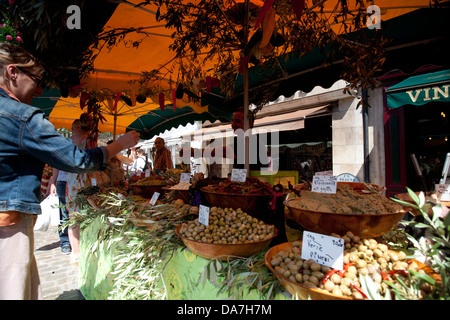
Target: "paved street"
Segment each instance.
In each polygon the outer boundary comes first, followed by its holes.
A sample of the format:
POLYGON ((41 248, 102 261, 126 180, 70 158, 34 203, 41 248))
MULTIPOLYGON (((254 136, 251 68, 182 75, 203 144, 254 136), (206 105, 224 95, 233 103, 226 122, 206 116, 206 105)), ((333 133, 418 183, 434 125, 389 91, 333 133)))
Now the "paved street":
POLYGON ((79 290, 78 281, 79 272, 77 267, 70 264, 70 255, 65 255, 60 252, 59 239, 56 226, 50 226, 47 231, 35 231, 35 254, 38 266, 40 276, 43 298, 45 300, 82 300, 84 299, 79 290))

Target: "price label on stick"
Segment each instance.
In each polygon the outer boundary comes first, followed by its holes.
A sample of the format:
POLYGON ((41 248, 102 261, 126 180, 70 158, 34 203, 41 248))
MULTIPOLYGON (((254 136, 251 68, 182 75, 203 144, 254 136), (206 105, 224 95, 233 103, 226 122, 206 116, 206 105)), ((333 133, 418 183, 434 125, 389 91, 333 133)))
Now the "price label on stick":
POLYGON ((91 181, 91 185, 93 186, 97 186, 97 183, 96 178, 92 178, 91 181))
POLYGON ((311 191, 315 192, 324 193, 331 193, 335 194, 336 193, 337 185, 337 177, 335 176, 318 175, 314 175, 313 177, 313 181, 311 189, 311 191))
POLYGON ((199 222, 206 226, 208 226, 209 222, 209 207, 202 205, 200 205, 199 208, 199 222))
POLYGON ((189 183, 190 181, 190 174, 188 173, 181 173, 180 179, 180 183, 189 183))
POLYGON ((305 231, 303 233, 302 247, 302 251, 301 256, 304 260, 312 259, 319 264, 325 265, 338 270, 343 270, 343 264, 344 240, 340 238, 329 236, 311 232, 305 231))
POLYGON ((151 173, 150 169, 146 169, 145 172, 145 177, 150 177, 150 173, 151 173))
POLYGON ((247 173, 247 169, 232 169, 231 180, 232 181, 240 182, 244 182, 246 181, 247 173))
POLYGON ((436 192, 439 197, 440 201, 450 201, 450 184, 436 184, 435 187, 436 192))
POLYGON ((155 194, 153 194, 151 199, 150 202, 151 205, 155 205, 156 202, 160 194, 161 193, 155 192, 153 193, 155 194))

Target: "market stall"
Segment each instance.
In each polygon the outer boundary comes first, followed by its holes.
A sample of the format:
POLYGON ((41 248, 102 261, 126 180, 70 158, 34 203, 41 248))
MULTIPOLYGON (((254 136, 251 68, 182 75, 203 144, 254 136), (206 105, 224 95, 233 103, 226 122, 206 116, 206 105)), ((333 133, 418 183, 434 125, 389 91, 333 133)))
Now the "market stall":
MULTIPOLYGON (((254 234, 250 230, 245 242, 236 237, 233 241, 220 240, 213 244, 212 231, 210 240, 200 245, 210 247, 197 250, 199 245, 196 237, 192 238, 190 232, 201 225, 198 221, 201 214, 198 207, 190 205, 179 199, 175 200, 167 194, 154 205, 149 205, 151 194, 125 195, 126 191, 119 188, 93 188, 83 190, 78 199, 80 211, 71 221, 82 226, 80 256, 80 290, 86 299, 225 299, 233 298, 244 299, 285 299, 289 296, 276 279, 264 266, 263 254, 272 239, 278 235, 278 230, 272 225, 267 224, 239 210, 211 207, 210 221, 212 226, 216 216, 217 225, 224 211, 238 213, 241 221, 258 222, 258 227, 264 228, 265 233, 254 234), (228 268, 235 270, 231 280, 228 274, 228 268), (229 282, 235 282, 236 286, 228 287, 229 282), (248 284, 250 278, 254 284, 248 284), (226 250, 232 246, 231 252, 226 250)), ((150 179, 144 178, 135 182, 145 181, 141 185, 155 186, 156 184, 147 184, 150 179)), ((171 187, 181 185, 179 181, 171 187)), ((263 185, 271 189, 269 185, 263 185)))
MULTIPOLYGON (((383 196, 381 187, 359 183, 337 183, 336 190, 327 192, 327 178, 322 176, 313 183, 311 191, 301 186, 285 196, 280 192, 284 219, 284 205, 293 220, 299 225, 291 236, 283 241, 275 242, 280 232, 287 234, 276 227, 276 222, 260 215, 258 211, 248 214, 239 207, 233 207, 232 201, 226 200, 225 194, 234 195, 245 190, 252 196, 260 197, 273 186, 247 178, 243 181, 225 181, 200 188, 204 193, 222 191, 221 205, 206 203, 195 206, 180 199, 174 200, 166 195, 155 202, 154 196, 127 195, 126 190, 108 188, 86 189, 78 196, 79 212, 68 222, 81 225, 80 276, 80 288, 86 299, 168 299, 172 300, 233 299, 258 299, 262 300, 283 299, 343 300, 360 299, 408 299, 437 298, 448 293, 445 284, 448 270, 440 268, 428 259, 427 264, 408 256, 412 253, 425 252, 410 247, 414 243, 399 226, 399 220, 413 208, 426 215, 418 196, 411 192, 409 201, 394 201, 383 196), (341 252, 340 258, 330 258, 337 252, 341 252)), ((431 217, 430 225, 449 223, 440 203, 433 208, 438 213, 431 217)), ((277 200, 277 193, 272 193, 271 200, 277 200)), ((448 248, 443 247, 441 252, 447 252, 448 248)), ((181 184, 175 180, 173 186, 181 184)))

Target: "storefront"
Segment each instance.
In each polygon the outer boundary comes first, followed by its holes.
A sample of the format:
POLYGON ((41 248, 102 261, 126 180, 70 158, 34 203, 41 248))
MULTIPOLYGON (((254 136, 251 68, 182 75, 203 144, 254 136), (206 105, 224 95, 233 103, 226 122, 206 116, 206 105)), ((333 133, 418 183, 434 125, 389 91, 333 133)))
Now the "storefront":
POLYGON ((386 173, 388 190, 393 194, 404 191, 406 187, 416 190, 430 191, 434 190, 435 184, 439 182, 447 153, 450 152, 450 144, 448 140, 450 129, 448 118, 450 107, 449 89, 450 85, 450 70, 435 70, 431 72, 425 72, 406 78, 394 85, 386 83, 386 109, 385 113, 386 127, 386 173), (418 167, 413 165, 417 161, 418 167))

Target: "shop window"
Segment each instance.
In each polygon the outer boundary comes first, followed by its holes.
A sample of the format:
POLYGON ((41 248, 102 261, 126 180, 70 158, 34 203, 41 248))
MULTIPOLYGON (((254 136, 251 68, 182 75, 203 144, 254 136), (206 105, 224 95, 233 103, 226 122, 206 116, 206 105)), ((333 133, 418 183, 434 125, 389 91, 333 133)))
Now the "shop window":
MULTIPOLYGON (((292 170, 299 171, 298 164, 302 166, 303 172, 310 180, 316 172, 323 171, 332 171, 332 130, 331 126, 332 122, 331 115, 325 115, 327 116, 313 117, 305 119, 305 125, 304 129, 280 132, 279 142, 280 140, 280 166, 279 170, 291 171, 292 170)), ((303 180, 301 174, 298 179, 303 180)))

